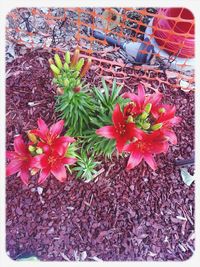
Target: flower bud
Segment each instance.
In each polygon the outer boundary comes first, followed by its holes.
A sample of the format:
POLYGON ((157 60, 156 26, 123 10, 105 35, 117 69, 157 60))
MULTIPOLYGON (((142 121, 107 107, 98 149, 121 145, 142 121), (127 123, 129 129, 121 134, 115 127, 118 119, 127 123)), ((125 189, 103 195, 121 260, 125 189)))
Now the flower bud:
POLYGON ((67 64, 65 61, 64 66, 65 71, 68 71, 69 69, 69 67, 68 62, 67 64))
POLYGON ((53 64, 54 64, 54 62, 52 58, 51 57, 48 61, 50 65, 53 64))
POLYGON ((81 84, 81 80, 78 78, 76 81, 76 86, 79 86, 81 84))
POLYGON ((64 86, 67 87, 69 86, 69 80, 66 78, 64 81, 64 86))
POLYGON ((35 151, 35 147, 31 145, 30 146, 29 144, 28 149, 31 153, 35 151))
POLYGON ((55 62, 58 68, 61 70, 63 66, 62 67, 62 62, 59 55, 57 54, 55 54, 54 57, 55 62))
POLYGON ((42 154, 43 152, 42 147, 41 149, 40 147, 36 149, 36 153, 38 154, 42 154))
POLYGON ((79 71, 75 71, 73 74, 73 77, 76 78, 79 76, 80 72, 79 71))
POLYGON ((163 125, 162 123, 157 123, 159 124, 156 124, 152 126, 151 125, 151 130, 153 130, 153 131, 161 129, 163 125))
POLYGON ((127 121, 129 123, 134 122, 133 117, 129 115, 127 121))
POLYGON ((81 88, 79 87, 77 87, 72 90, 76 93, 80 92, 81 88))
POLYGON ((40 168, 32 168, 31 171, 31 175, 34 175, 38 173, 39 169, 40 168))
POLYGON ((30 141, 34 144, 38 143, 36 142, 38 141, 36 136, 34 135, 36 134, 34 134, 29 131, 28 131, 27 135, 30 141))
POLYGON ((78 48, 74 51, 74 52, 71 63, 70 67, 74 67, 77 63, 78 62, 79 54, 80 52, 78 48))
POLYGON ((62 88, 58 87, 57 90, 57 94, 59 95, 63 95, 64 94, 64 90, 62 88))
POLYGON ((70 52, 68 50, 65 54, 65 60, 68 65, 70 62, 70 52))
POLYGON ((81 71, 80 76, 81 78, 84 77, 88 70, 89 70, 92 60, 91 58, 88 58, 87 62, 85 63, 81 71))
POLYGON ((51 70, 55 73, 53 74, 59 75, 60 73, 59 67, 58 69, 54 64, 51 64, 50 66, 51 70))
POLYGON ((81 58, 76 65, 75 69, 78 71, 80 71, 84 64, 84 60, 85 59, 81 58))
POLYGON ((150 127, 151 126, 150 123, 146 122, 142 124, 142 128, 145 130, 148 130, 150 127))
POLYGON ((152 106, 152 105, 153 104, 149 103, 145 106, 145 109, 144 110, 148 113, 150 113, 152 106))
POLYGON ((147 118, 149 114, 145 111, 140 115, 140 117, 143 121, 144 120, 147 118))
POLYGON ((159 113, 165 113, 166 109, 165 111, 165 108, 161 108, 157 111, 159 111, 159 113))

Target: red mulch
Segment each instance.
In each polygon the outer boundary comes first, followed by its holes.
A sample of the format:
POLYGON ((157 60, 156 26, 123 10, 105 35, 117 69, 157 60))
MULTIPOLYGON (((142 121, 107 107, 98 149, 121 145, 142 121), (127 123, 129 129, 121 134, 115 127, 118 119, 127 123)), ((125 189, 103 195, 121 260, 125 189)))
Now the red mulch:
MULTIPOLYGON (((176 129, 178 140, 178 145, 170 148, 169 153, 157 157, 158 169, 154 172, 144 164, 128 172, 124 170, 127 159, 114 159, 101 164, 104 171, 94 182, 86 183, 77 180, 71 175, 64 185, 52 177, 42 186, 43 190, 42 194, 38 191, 36 177, 28 187, 24 186, 16 175, 7 178, 6 209, 7 213, 6 232, 7 241, 6 246, 7 252, 13 260, 25 253, 33 254, 41 260, 48 261, 78 260, 82 254, 82 260, 96 260, 100 259, 105 261, 114 260, 126 261, 131 260, 159 260, 163 261, 172 260, 186 260, 193 254, 194 246, 194 183, 189 187, 183 183, 180 174, 180 168, 174 166, 174 159, 190 158, 194 153, 194 92, 186 93, 180 90, 175 90, 165 87, 161 84, 159 90, 164 93, 166 102, 177 105, 177 114, 183 118, 182 122, 176 129)), ((36 126, 37 118, 42 117, 49 125, 56 121, 56 116, 53 111, 55 93, 51 81, 51 75, 48 65, 49 52, 42 50, 36 50, 22 56, 7 65, 7 116, 7 149, 12 149, 14 136, 24 132, 36 126)), ((133 79, 128 82, 129 88, 137 81, 133 79)))

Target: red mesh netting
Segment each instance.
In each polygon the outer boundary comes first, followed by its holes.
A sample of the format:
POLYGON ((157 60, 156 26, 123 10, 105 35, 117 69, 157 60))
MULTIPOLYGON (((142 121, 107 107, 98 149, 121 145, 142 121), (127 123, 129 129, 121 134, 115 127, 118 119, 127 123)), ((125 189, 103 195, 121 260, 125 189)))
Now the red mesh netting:
MULTIPOLYGON (((169 84, 175 88, 180 88, 184 90, 190 90, 194 89, 194 70, 193 66, 194 48, 194 19, 192 13, 188 10, 183 8, 179 9, 175 8, 171 9, 167 8, 141 8, 139 9, 129 8, 26 8, 19 8, 11 11, 7 16, 7 25, 6 30, 7 36, 7 40, 31 48, 36 48, 53 49, 57 51, 64 51, 68 50, 73 51, 78 45, 83 56, 92 56, 94 62, 93 67, 98 76, 104 76, 109 81, 116 77, 118 83, 123 83, 124 81, 133 77, 140 79, 147 83, 153 80, 155 81, 155 86, 159 86, 161 82, 169 84), (104 40, 98 40, 89 34, 89 30, 98 30, 115 39, 122 42, 144 43, 149 45, 153 44, 155 48, 154 54, 149 64, 136 65, 131 62, 127 56, 126 52, 118 47, 112 47, 104 40)), ((145 49, 139 53, 147 53, 145 49)))

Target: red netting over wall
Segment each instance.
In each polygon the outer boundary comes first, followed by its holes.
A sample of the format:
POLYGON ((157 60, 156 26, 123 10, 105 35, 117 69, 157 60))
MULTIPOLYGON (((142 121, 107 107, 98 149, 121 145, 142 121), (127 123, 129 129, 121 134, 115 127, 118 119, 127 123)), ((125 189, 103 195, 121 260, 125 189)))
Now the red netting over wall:
MULTIPOLYGON (((10 12, 7 16, 7 25, 6 30, 8 42, 16 43, 20 45, 24 45, 29 48, 39 48, 59 50, 63 52, 67 50, 73 51, 75 47, 79 46, 84 57, 91 56, 94 62, 93 68, 98 76, 103 76, 109 81, 116 77, 119 84, 133 77, 142 79, 148 83, 154 79, 155 85, 159 87, 160 82, 172 85, 176 88, 181 88, 184 90, 189 90, 194 89, 194 70, 193 66, 194 62, 194 19, 192 13, 188 10, 183 8, 179 9, 159 8, 74 8, 18 8, 10 12), (121 42, 134 43, 142 43, 154 46, 154 52, 150 62, 139 65, 134 63, 123 49, 116 46, 108 45, 107 41, 97 39, 90 33, 95 30, 105 34, 121 42)), ((139 52, 144 54, 148 52, 144 49, 139 52)))

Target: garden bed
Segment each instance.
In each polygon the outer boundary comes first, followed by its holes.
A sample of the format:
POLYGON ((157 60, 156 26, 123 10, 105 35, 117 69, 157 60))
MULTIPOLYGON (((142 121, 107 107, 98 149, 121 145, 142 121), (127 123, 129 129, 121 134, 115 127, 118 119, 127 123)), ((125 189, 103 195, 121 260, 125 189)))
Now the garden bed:
MULTIPOLYGON (((28 186, 23 185, 19 177, 15 175, 7 178, 6 191, 6 249, 11 258, 15 259, 23 254, 33 254, 41 260, 59 261, 70 260, 124 260, 186 260, 193 254, 194 246, 194 183, 189 187, 183 183, 180 173, 180 167, 175 167, 175 159, 187 159, 192 157, 194 153, 194 93, 175 90, 161 83, 159 91, 163 93, 165 103, 176 105, 177 115, 182 117, 182 121, 175 129, 179 143, 171 148, 166 155, 157 156, 158 170, 152 171, 146 164, 141 165, 130 171, 124 170, 128 159, 114 157, 110 160, 103 161, 100 167, 102 173, 93 181, 87 184, 70 175, 64 184, 51 177, 41 186, 37 185, 36 177, 28 186)), ((12 62, 7 64, 6 113, 7 150, 13 149, 14 135, 22 134, 32 128, 37 127, 37 120, 40 116, 50 125, 58 120, 54 112, 55 94, 55 86, 51 84, 52 76, 48 63, 51 53, 43 50, 35 50, 17 58, 12 62)), ((122 91, 129 91, 139 81, 131 78, 124 87, 122 91)), ((92 83, 96 74, 91 70, 87 77, 88 82, 92 83)), ((188 170, 193 174, 193 169, 188 170)))

